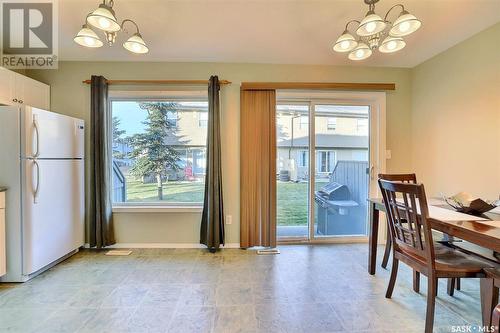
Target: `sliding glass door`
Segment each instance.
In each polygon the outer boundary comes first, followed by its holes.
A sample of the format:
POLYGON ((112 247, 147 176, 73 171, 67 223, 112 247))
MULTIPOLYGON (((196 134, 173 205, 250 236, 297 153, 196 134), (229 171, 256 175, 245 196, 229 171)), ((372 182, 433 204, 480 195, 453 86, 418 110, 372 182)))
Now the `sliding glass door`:
POLYGON ((277 133, 277 235, 279 241, 322 241, 336 239, 362 238, 367 236, 367 201, 371 188, 376 187, 372 176, 371 145, 377 142, 375 135, 370 129, 370 122, 372 104, 355 101, 328 99, 312 99, 278 100, 276 113, 277 133))
POLYGON ((308 103, 286 103, 277 105, 276 123, 277 153, 277 239, 308 239, 309 235, 309 173, 309 127, 310 107, 308 103))
POLYGON ((314 216, 314 224, 313 237, 318 238, 344 236, 361 236, 366 234, 367 205, 369 174, 369 106, 330 104, 313 104, 315 124, 314 129, 314 140, 316 164, 315 173, 311 176, 315 177, 314 202, 312 206, 314 216))

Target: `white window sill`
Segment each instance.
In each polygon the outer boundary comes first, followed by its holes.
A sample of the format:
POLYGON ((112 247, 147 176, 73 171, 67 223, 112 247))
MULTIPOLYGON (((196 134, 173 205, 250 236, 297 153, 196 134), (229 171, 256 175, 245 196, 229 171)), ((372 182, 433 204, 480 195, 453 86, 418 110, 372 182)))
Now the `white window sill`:
POLYGON ((131 205, 125 205, 121 206, 112 206, 112 213, 201 213, 204 208, 201 206, 157 206, 135 205, 137 206, 131 205))

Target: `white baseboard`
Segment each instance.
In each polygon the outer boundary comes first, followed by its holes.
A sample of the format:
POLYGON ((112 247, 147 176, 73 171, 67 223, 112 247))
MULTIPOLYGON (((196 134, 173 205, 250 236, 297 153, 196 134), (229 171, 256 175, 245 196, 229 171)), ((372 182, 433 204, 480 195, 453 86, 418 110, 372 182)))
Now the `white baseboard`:
MULTIPOLYGON (((206 246, 204 245, 193 243, 118 243, 106 248, 114 248, 118 249, 123 248, 206 248, 206 246)), ((240 243, 228 243, 223 246, 221 244, 221 248, 240 248, 240 243)), ((88 244, 85 244, 85 247, 88 248, 88 244)))

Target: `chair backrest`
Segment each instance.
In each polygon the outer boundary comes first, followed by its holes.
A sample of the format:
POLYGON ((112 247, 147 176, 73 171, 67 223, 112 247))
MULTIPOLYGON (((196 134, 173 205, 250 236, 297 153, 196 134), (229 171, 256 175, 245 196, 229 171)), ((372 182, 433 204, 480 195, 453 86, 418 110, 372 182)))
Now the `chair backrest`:
POLYGON ((415 184, 379 179, 379 184, 386 209, 386 213, 391 236, 394 244, 394 250, 398 252, 402 250, 416 255, 425 261, 432 270, 435 266, 434 261, 435 260, 431 229, 428 221, 429 215, 424 186, 423 184, 415 184))
POLYGON ((495 328, 494 332, 499 332, 500 330, 500 304, 498 304, 494 309, 492 315, 492 326, 496 327, 495 328))
POLYGON ((414 173, 410 174, 379 174, 377 178, 390 181, 395 181, 399 182, 415 184, 417 183, 416 175, 417 174, 414 173))

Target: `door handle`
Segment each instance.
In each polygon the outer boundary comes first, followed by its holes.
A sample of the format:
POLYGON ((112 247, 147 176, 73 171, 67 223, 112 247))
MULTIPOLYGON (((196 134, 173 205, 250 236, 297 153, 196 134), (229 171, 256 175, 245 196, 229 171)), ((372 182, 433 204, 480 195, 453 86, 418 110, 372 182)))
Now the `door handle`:
POLYGON ((34 204, 37 204, 38 202, 38 198, 40 190, 40 168, 38 162, 35 160, 33 160, 33 165, 35 166, 36 170, 36 180, 35 184, 36 184, 34 189, 33 198, 34 204))
POLYGON ((37 158, 39 155, 40 154, 39 149, 40 147, 39 142, 40 138, 39 133, 39 128, 38 124, 37 117, 36 115, 33 115, 33 125, 35 133, 36 141, 36 151, 33 155, 34 158, 37 158))
POLYGON ((370 167, 369 172, 371 181, 372 180, 374 179, 374 167, 373 163, 370 167))

